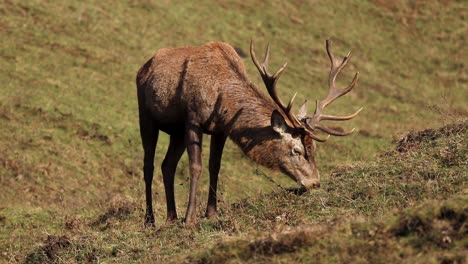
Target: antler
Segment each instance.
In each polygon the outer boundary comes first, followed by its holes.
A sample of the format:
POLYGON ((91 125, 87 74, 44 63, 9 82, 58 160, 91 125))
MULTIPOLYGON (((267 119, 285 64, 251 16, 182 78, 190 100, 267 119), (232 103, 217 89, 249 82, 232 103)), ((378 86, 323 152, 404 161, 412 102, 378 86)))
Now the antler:
MULTIPOLYGON (((330 41, 326 40, 326 46, 327 52, 330 59, 331 65, 329 77, 329 91, 327 96, 321 101, 316 100, 316 108, 314 114, 311 116, 306 116, 302 119, 309 128, 313 130, 318 129, 331 135, 340 136, 346 136, 351 134, 355 131, 354 127, 351 131, 345 132, 334 130, 318 123, 322 120, 327 120, 340 121, 349 120, 357 116, 362 109, 362 107, 353 114, 346 116, 340 116, 326 115, 322 114, 322 110, 328 105, 338 98, 350 92, 354 87, 357 82, 359 74, 357 71, 351 83, 346 88, 342 89, 336 88, 335 79, 348 62, 351 56, 351 51, 345 56, 341 62, 337 61, 330 48, 330 41)), ((305 110, 305 104, 300 111, 301 113, 304 108, 305 110)))
POLYGON ((287 62, 273 75, 269 74, 268 66, 270 46, 268 43, 265 53, 264 61, 260 64, 256 58, 253 46, 253 40, 251 40, 250 51, 251 57, 261 76, 270 96, 283 113, 286 115, 295 128, 302 127, 301 123, 291 111, 292 105, 297 94, 296 92, 289 102, 287 106, 282 101, 277 94, 276 89, 276 85, 277 81, 287 66, 287 62))
POLYGON ((297 118, 291 111, 293 102, 297 94, 296 92, 286 106, 276 93, 276 85, 277 81, 287 65, 287 62, 273 75, 270 74, 268 68, 270 45, 267 46, 263 62, 260 64, 255 55, 252 39, 250 47, 250 51, 252 59, 262 78, 269 94, 280 110, 290 121, 295 128, 305 129, 303 130, 316 141, 323 142, 327 140, 330 135, 343 136, 349 135, 353 133, 354 129, 348 132, 334 130, 319 123, 322 120, 342 121, 351 119, 358 115, 363 108, 361 108, 353 114, 348 116, 335 116, 322 114, 322 110, 329 104, 338 98, 350 92, 357 82, 359 74, 357 72, 351 83, 344 89, 337 89, 335 82, 336 78, 343 68, 345 67, 351 56, 351 52, 348 53, 341 62, 337 62, 330 48, 330 41, 326 40, 326 49, 331 62, 331 66, 329 78, 329 92, 325 99, 316 102, 316 108, 314 113, 311 117, 306 115, 306 102, 301 106, 297 118), (328 138, 322 139, 315 134, 316 128, 328 134, 328 138))

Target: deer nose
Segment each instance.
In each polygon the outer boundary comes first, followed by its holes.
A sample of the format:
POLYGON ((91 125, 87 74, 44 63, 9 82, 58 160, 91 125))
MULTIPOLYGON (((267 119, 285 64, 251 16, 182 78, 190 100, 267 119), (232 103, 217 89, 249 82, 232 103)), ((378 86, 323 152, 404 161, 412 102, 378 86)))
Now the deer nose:
POLYGON ((318 179, 315 179, 311 180, 304 180, 300 181, 300 184, 306 188, 306 189, 310 189, 315 188, 315 189, 320 188, 320 180, 318 179))

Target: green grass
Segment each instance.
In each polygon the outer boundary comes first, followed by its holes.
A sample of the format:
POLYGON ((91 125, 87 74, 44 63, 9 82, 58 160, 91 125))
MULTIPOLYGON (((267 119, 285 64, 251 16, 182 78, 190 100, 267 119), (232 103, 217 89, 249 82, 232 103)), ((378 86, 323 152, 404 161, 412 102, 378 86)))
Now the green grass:
MULTIPOLYGON (((171 225, 162 225, 159 229, 143 228, 141 221, 144 213, 140 204, 130 197, 118 196, 113 198, 97 213, 90 217, 67 215, 52 234, 48 234, 26 257, 26 262, 31 263, 85 261, 124 262, 150 262, 159 261, 179 263, 187 261, 191 263, 257 262, 300 263, 314 260, 321 263, 348 262, 379 263, 383 261, 398 262, 437 263, 444 260, 464 263, 468 249, 466 237, 467 199, 467 147, 468 125, 466 121, 434 130, 409 133, 400 139, 394 148, 380 155, 374 162, 338 168, 331 174, 321 190, 304 193, 297 189, 284 189, 244 199, 232 204, 224 204, 217 219, 201 219, 194 229, 187 229, 181 222, 171 225)), ((38 211, 35 221, 48 220, 49 215, 41 216, 38 211)), ((16 224, 25 222, 21 218, 8 220, 16 224)))
POLYGON ((392 214, 388 214, 385 220, 368 220, 359 216, 352 220, 339 218, 329 219, 326 223, 319 225, 304 225, 275 232, 271 234, 217 244, 211 249, 195 256, 190 256, 186 260, 191 263, 242 263, 246 261, 260 263, 387 263, 464 263, 467 254, 466 221, 468 209, 467 204, 468 200, 466 195, 462 196, 455 196, 445 201, 430 200, 411 209, 392 214))
MULTIPOLYGON (((342 4, 323 1, 256 1, 248 3, 221 0, 192 3, 185 1, 7 1, 0 3, 0 19, 2 39, 0 46, 0 254, 0 262, 49 261, 53 258, 59 262, 151 262, 189 253, 222 240, 238 240, 277 231, 282 227, 321 223, 327 219, 358 215, 377 222, 393 208, 411 207, 429 199, 451 200, 452 194, 466 190, 466 165, 459 162, 466 158, 466 141, 459 137, 450 144, 435 140, 447 148, 429 145, 400 154, 391 153, 392 143, 407 131, 439 127, 467 117, 466 39, 468 28, 465 20, 467 5, 461 1, 420 2, 408 1, 356 1, 342 4), (355 91, 330 106, 329 113, 350 113, 364 105, 364 111, 345 127, 357 127, 355 135, 345 138, 334 138, 319 146, 317 160, 323 176, 323 189, 301 197, 282 190, 295 185, 286 177, 259 167, 246 159, 231 141, 225 149, 220 178, 220 221, 201 220, 195 231, 179 226, 164 226, 165 201, 160 172, 156 169, 154 188, 157 223, 160 231, 142 228, 143 210, 142 150, 138 132, 135 78, 136 71, 158 48, 201 44, 214 40, 225 41, 247 52, 250 38, 255 39, 258 50, 271 41, 271 69, 287 61, 289 66, 280 81, 278 89, 285 101, 297 90, 299 103, 306 98, 312 101, 325 95, 328 64, 324 40, 331 37, 336 54, 344 55, 351 48, 354 58, 339 80, 343 86, 359 70, 361 78, 355 91), (274 179, 282 188, 263 177, 263 173, 274 179), (459 156, 451 157, 455 145, 459 156)), ((176 190, 179 215, 183 214, 186 206, 188 183, 188 160, 183 156, 177 171, 176 190)), ((158 147, 155 167, 159 168, 169 138, 162 134, 158 147)), ((200 185, 200 216, 207 196, 207 169, 200 185)), ((250 59, 246 58, 245 63, 252 80, 262 89, 261 81, 250 59)), ((206 165, 209 150, 205 145, 203 156, 206 165)))

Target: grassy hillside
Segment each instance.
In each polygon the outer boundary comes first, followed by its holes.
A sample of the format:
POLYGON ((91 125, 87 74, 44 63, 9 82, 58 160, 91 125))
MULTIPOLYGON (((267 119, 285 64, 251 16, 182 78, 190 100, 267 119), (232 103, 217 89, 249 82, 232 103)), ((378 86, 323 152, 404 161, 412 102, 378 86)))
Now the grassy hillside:
POLYGON ((409 133, 400 139, 395 148, 382 154, 373 162, 337 168, 325 182, 322 190, 306 193, 296 189, 284 189, 271 193, 243 199, 230 205, 224 205, 219 218, 212 220, 202 219, 194 229, 187 229, 180 223, 173 225, 164 225, 156 230, 143 228, 141 221, 144 212, 139 204, 126 197, 115 197, 106 205, 104 210, 93 217, 69 216, 64 219, 61 229, 45 237, 26 258, 26 263, 69 262, 151 262, 160 261, 178 263, 241 263, 245 261, 267 263, 328 263, 388 263, 413 262, 420 263, 464 263, 468 254, 468 241, 467 237, 468 197, 467 190, 468 122, 463 122, 444 127, 440 129, 409 133))
POLYGON ((261 235, 254 238, 244 239, 222 243, 198 255, 187 257, 185 261, 191 263, 240 263, 244 262, 277 263, 466 263, 467 248, 466 229, 467 206, 468 200, 466 195, 454 197, 446 201, 429 200, 413 209, 387 215, 387 220, 371 221, 359 217, 351 221, 340 219, 332 219, 321 225, 307 225, 281 230, 268 235, 261 235))
MULTIPOLYGON (((462 1, 358 1, 342 4, 325 1, 256 1, 245 3, 230 1, 200 1, 195 4, 184 1, 7 1, 0 3, 0 21, 2 38, 0 53, 0 237, 0 262, 69 261, 82 262, 149 262, 186 254, 221 240, 248 241, 257 234, 280 232, 282 227, 321 223, 329 219, 360 215, 369 226, 378 225, 390 208, 412 207, 428 199, 437 199, 457 204, 466 198, 466 129, 427 141, 428 155, 411 145, 412 137, 408 137, 401 153, 384 155, 375 162, 375 155, 393 148, 391 143, 406 131, 438 127, 463 119, 468 115, 468 96, 466 67, 468 24, 466 20, 467 4, 462 1), (285 101, 297 90, 299 102, 325 96, 328 65, 324 44, 326 38, 333 39, 335 53, 343 55, 352 48, 354 56, 339 82, 345 84, 358 69, 362 78, 355 90, 328 109, 331 114, 351 113, 361 106, 365 107, 360 116, 345 126, 358 128, 357 133, 347 138, 334 138, 319 146, 317 159, 323 176, 323 189, 300 196, 283 190, 296 185, 284 176, 266 170, 248 161, 233 144, 229 142, 224 154, 220 180, 220 221, 202 220, 195 230, 161 224, 166 215, 160 170, 155 175, 155 211, 160 230, 147 230, 142 228, 143 210, 142 152, 138 129, 134 78, 137 70, 158 48, 201 44, 214 40, 225 41, 247 53, 250 38, 255 38, 258 50, 268 42, 272 43, 272 69, 287 61, 289 65, 277 88, 285 101), (278 216, 286 221, 276 225, 278 216), (275 184, 262 174, 274 178, 275 184), (454 198, 451 194, 465 192, 454 198)), ((176 181, 176 191, 179 214, 186 209, 188 181, 188 161, 184 156, 179 164, 176 181)), ((158 169, 167 146, 168 136, 161 135, 155 164, 158 169)), ((260 77, 247 57, 245 62, 252 80, 262 88, 260 77)), ((207 177, 206 172, 200 187, 201 213, 207 196, 207 177)), ((298 259, 303 249, 292 252, 291 258, 298 259)), ((326 243, 322 254, 333 253, 326 243)), ((332 236, 341 234, 338 227, 331 230, 332 236)), ((195 260, 205 258, 201 254, 189 258, 195 260)), ((206 165, 208 150, 205 145, 204 158, 206 165)), ((239 261, 245 256, 240 248, 239 261)), ((344 228, 353 222, 338 224, 344 228)))
MULTIPOLYGON (((250 235, 233 241, 222 239, 209 250, 203 250, 186 258, 189 262, 208 263, 240 262, 248 260, 255 262, 302 263, 400 263, 404 261, 411 263, 465 263, 468 252, 468 242, 466 221, 468 216, 467 173, 467 163, 468 149, 466 139, 468 135, 468 123, 464 122, 439 129, 409 133, 398 142, 396 148, 380 155, 376 161, 336 169, 322 191, 306 194, 283 191, 264 195, 253 201, 247 199, 231 206, 229 213, 232 222, 246 224, 241 230, 251 229, 250 235), (248 227, 252 221, 256 224, 248 227)), ((229 231, 229 223, 221 228, 229 231)))

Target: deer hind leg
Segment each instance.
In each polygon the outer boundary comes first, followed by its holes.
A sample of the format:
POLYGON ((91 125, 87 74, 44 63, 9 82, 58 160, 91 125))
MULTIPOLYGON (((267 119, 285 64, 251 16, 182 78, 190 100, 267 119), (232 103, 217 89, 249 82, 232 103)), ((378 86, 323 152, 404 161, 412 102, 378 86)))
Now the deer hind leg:
POLYGON ((174 194, 174 178, 176 170, 177 165, 185 149, 184 135, 171 135, 169 147, 161 167, 163 178, 166 196, 167 210, 167 217, 166 222, 174 222, 177 218, 176 206, 174 194))
POLYGON ((222 154, 223 150, 226 140, 226 135, 214 135, 211 137, 210 150, 209 166, 210 182, 208 200, 205 216, 209 219, 217 214, 217 187, 218 179, 221 163, 222 154))
POLYGON ((187 150, 189 159, 190 179, 190 189, 188 207, 186 212, 185 219, 186 224, 191 226, 195 223, 196 209, 196 197, 198 181, 202 172, 201 150, 202 146, 202 141, 203 131, 199 124, 197 124, 189 119, 187 123, 186 130, 186 138, 187 150))
POLYGON ((140 131, 144 152, 144 166, 143 166, 145 186, 146 196, 146 204, 145 225, 154 225, 155 221, 152 204, 152 184, 154 168, 154 163, 155 151, 159 133, 159 129, 158 129, 156 124, 152 117, 147 113, 143 111, 140 111, 140 131))

